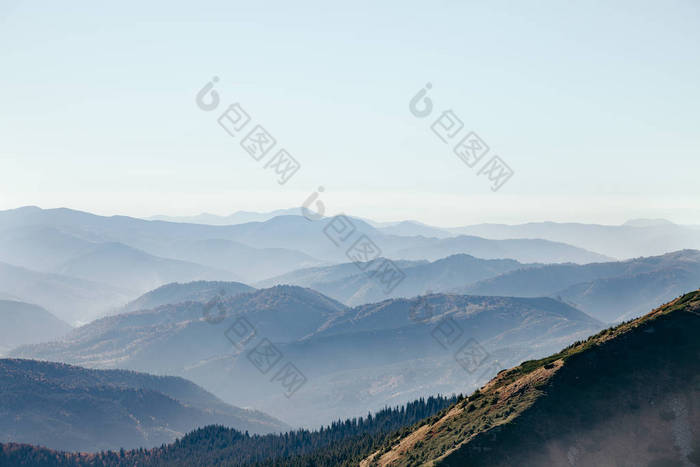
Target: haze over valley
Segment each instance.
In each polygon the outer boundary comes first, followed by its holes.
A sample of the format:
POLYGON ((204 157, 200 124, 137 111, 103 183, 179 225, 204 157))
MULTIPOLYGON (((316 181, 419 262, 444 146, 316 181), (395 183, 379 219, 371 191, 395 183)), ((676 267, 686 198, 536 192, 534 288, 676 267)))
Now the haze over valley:
MULTIPOLYGON (((326 234, 334 218, 311 220, 288 211, 267 220, 229 225, 214 225, 102 216, 67 209, 49 210, 29 207, 0 213, 4 230, 0 259, 22 274, 3 284, 5 295, 17 299, 4 301, 4 328, 9 332, 3 352, 6 357, 65 363, 91 369, 120 369, 186 378, 229 404, 268 412, 290 426, 313 428, 369 410, 376 411, 436 394, 455 394, 473 391, 501 370, 527 360, 541 358, 613 324, 641 316, 657 304, 669 301, 700 283, 700 251, 688 249, 619 261, 573 245, 526 238, 512 245, 501 240, 447 234, 439 238, 419 235, 390 233, 354 217, 354 224, 383 247, 382 256, 362 264, 349 261, 326 234), (303 390, 294 396, 295 404, 250 361, 250 349, 230 337, 245 322, 304 374, 303 390), (483 356, 476 369, 458 361, 451 343, 475 342, 483 356), (403 278, 390 292, 376 274, 387 260, 400 269, 403 278), (288 271, 264 267, 267 254, 280 254, 288 271), (200 247, 185 248, 181 245, 204 245, 211 255, 199 255, 199 263, 183 259, 187 251, 203 251, 200 247), (118 291, 122 299, 105 305, 103 293, 90 300, 96 289, 118 291), (60 284, 38 296, 30 293, 42 281, 60 284), (32 332, 22 331, 30 307, 35 315, 32 332), (432 259, 450 238, 459 241, 445 249, 446 257, 432 259), (414 248, 428 253, 418 259, 401 256, 414 248), (246 265, 254 263, 262 269, 245 274, 246 265), (83 285, 84 295, 72 292, 83 285)), ((643 233, 655 225, 634 227, 643 233)))
POLYGON ((700 467, 700 123, 700 3, 691 0, 590 2, 528 1, 245 2, 237 0, 118 2, 1 0, 0 9, 0 467, 700 467))

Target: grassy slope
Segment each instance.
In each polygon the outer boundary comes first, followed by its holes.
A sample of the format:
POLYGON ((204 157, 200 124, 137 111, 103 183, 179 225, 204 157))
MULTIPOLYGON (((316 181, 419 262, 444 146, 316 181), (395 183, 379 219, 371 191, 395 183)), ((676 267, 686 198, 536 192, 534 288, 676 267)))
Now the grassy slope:
POLYGON ((683 466, 687 455, 700 466, 698 434, 680 449, 674 446, 685 425, 700 426, 696 407, 700 398, 700 292, 692 292, 638 319, 604 331, 543 360, 525 362, 519 366, 502 372, 482 389, 443 413, 424 422, 408 435, 393 442, 363 461, 362 465, 443 465, 447 466, 554 465, 620 465, 683 466), (608 439, 601 439, 600 433, 607 433, 608 439), (637 433, 633 427, 646 427, 637 433))

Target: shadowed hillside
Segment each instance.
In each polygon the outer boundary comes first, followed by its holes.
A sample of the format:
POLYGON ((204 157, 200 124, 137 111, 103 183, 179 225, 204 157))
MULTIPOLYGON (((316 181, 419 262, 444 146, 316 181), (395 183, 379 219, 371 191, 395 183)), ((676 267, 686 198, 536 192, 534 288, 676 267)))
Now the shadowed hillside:
POLYGON ((424 424, 365 460, 362 465, 403 466, 416 465, 463 466, 486 467, 571 465, 587 467, 615 465, 653 466, 691 466, 700 464, 700 413, 698 406, 700 397, 700 292, 692 292, 636 320, 604 331, 559 353, 538 361, 529 361, 501 373, 483 388, 437 417, 426 420, 424 424))
POLYGON ((282 431, 289 426, 261 412, 241 409, 226 404, 190 381, 175 377, 161 377, 121 370, 95 370, 55 363, 30 360, 2 359, 0 365, 0 440, 28 443, 69 450, 93 451, 123 447, 147 447, 169 442, 195 428, 211 424, 222 424, 242 430, 264 433, 282 431))
POLYGON ((90 454, 55 451, 40 447, 16 443, 0 444, 0 465, 43 467, 72 467, 85 466, 124 467, 142 466, 161 467, 178 467, 241 466, 246 465, 287 467, 310 466, 325 467, 354 466, 375 448, 422 418, 428 417, 462 399, 462 396, 437 396, 413 401, 401 407, 388 407, 368 416, 336 421, 315 431, 301 429, 280 434, 252 435, 220 426, 210 426, 193 431, 174 443, 149 450, 112 451, 90 454))

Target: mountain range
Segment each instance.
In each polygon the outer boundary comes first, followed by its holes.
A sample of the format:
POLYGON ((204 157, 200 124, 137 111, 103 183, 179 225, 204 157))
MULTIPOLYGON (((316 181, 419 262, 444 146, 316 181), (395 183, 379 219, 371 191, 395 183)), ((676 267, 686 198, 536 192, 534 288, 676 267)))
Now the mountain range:
MULTIPOLYGON (((154 288, 175 281, 215 280, 254 283, 309 267, 319 267, 351 261, 369 261, 375 257, 353 256, 353 245, 367 238, 380 254, 395 261, 435 261, 454 254, 465 254, 484 259, 508 259, 529 263, 588 262, 605 261, 608 257, 571 245, 539 239, 509 240, 492 240, 471 236, 460 236, 445 238, 428 237, 414 234, 431 234, 426 226, 412 222, 375 226, 358 218, 346 218, 348 231, 340 238, 334 238, 338 220, 326 219, 311 221, 299 215, 277 215, 268 219, 232 225, 209 225, 141 219, 122 216, 105 217, 63 208, 46 210, 31 206, 0 212, 0 261, 10 267, 24 268, 23 276, 40 275, 19 282, 15 279, 0 287, 2 296, 40 305, 71 324, 80 324, 113 312, 125 303, 154 288), (62 282, 68 288, 89 288, 86 292, 57 290, 56 297, 41 297, 45 292, 34 294, 33 284, 40 280, 62 282)), ((369 292, 364 302, 380 298, 373 292, 369 292)))
POLYGON ((189 301, 107 317, 76 329, 60 341, 21 347, 11 352, 11 356, 58 361, 94 368, 121 368, 186 377, 233 404, 260 408, 285 420, 294 420, 302 426, 314 426, 337 417, 348 416, 366 408, 377 411, 387 404, 400 404, 424 395, 455 392, 466 383, 475 385, 507 365, 527 357, 545 355, 550 351, 602 328, 602 323, 561 302, 551 299, 464 296, 437 294, 409 299, 396 299, 350 308, 313 290, 290 286, 277 286, 218 298, 214 303, 205 293, 199 302, 189 301), (307 382, 294 396, 294 404, 290 404, 281 385, 270 383, 270 375, 262 374, 249 356, 262 342, 270 342, 281 356, 279 366, 288 361, 302 372, 307 382), (455 326, 452 346, 476 341, 489 356, 488 366, 467 372, 454 359, 455 349, 441 341, 440 336, 455 326), (234 332, 242 324, 254 333, 249 342, 241 342, 234 332), (413 319, 429 309, 430 318, 413 319))
POLYGON ((653 303, 663 303, 676 297, 687 290, 695 288, 700 281, 700 250, 685 250, 654 257, 645 257, 619 262, 596 263, 584 265, 565 264, 561 265, 545 265, 519 269, 488 279, 454 289, 456 293, 521 296, 525 297, 554 296, 566 301, 604 322, 616 322, 640 316, 649 310, 653 303))
MULTIPOLYGON (((69 372, 78 383, 57 377, 68 368, 40 370, 29 362, 6 370, 12 390, 6 414, 22 432, 7 432, 4 441, 47 444, 32 435, 59 440, 52 447, 72 450, 114 448, 116 442, 145 447, 169 441, 207 423, 221 423, 240 431, 220 433, 249 444, 245 430, 263 432, 261 425, 247 425, 236 407, 252 407, 275 415, 273 432, 286 422, 310 429, 361 413, 409 404, 432 395, 470 392, 506 368, 544 357, 607 326, 645 314, 656 304, 670 300, 700 284, 700 251, 688 249, 619 261, 576 245, 540 238, 487 238, 414 222, 380 223, 349 217, 311 221, 295 213, 277 212, 261 220, 222 225, 98 216, 76 210, 25 208, 0 212, 0 328, 5 335, 0 352, 12 357, 81 366, 69 372), (131 371, 185 378, 209 393, 207 404, 195 405, 154 384, 146 386, 80 375, 80 371, 131 371), (104 417, 114 428, 104 441, 90 436, 96 419, 75 429, 80 411, 94 415, 108 410, 114 417, 104 417), (386 263, 397 267, 403 279, 390 290, 379 278, 386 263), (356 248, 361 240, 375 248, 374 255, 363 259, 356 248), (44 398, 62 396, 54 411, 44 398)), ((614 250, 624 236, 639 232, 634 244, 642 248, 655 232, 669 239, 667 245, 681 243, 678 233, 700 231, 657 220, 639 220, 613 228, 555 225, 550 232, 567 233, 572 240, 585 231, 614 250)), ((365 439, 362 449, 377 448, 389 434, 388 427, 365 439)), ((347 432, 365 437, 359 426, 347 432)), ((485 233, 498 237, 498 228, 485 233)), ((511 225, 509 231, 526 235, 511 225)), ((393 450, 391 445, 376 460, 393 450)))
POLYGON ((262 287, 277 284, 291 284, 312 288, 348 305, 354 306, 380 301, 386 298, 408 298, 429 292, 522 297, 553 297, 567 302, 604 322, 616 322, 640 316, 650 310, 657 303, 664 303, 700 283, 700 250, 683 250, 655 257, 643 257, 625 261, 584 264, 526 264, 511 260, 485 260, 465 255, 456 255, 435 261, 406 261, 396 262, 406 277, 388 294, 382 283, 370 273, 378 268, 374 263, 381 264, 381 258, 362 271, 352 263, 302 269, 258 283, 262 287))
POLYGON ((0 359, 0 385, 3 389, 0 393, 0 440, 27 443, 68 450, 93 451, 124 448, 151 447, 173 441, 178 437, 200 426, 219 424, 260 433, 279 432, 288 429, 288 425, 258 411, 246 410, 228 405, 196 385, 182 378, 164 377, 119 370, 93 370, 62 364, 30 360, 0 359))
POLYGON ((130 296, 129 292, 123 289, 94 281, 57 274, 39 272, 0 262, 0 293, 3 298, 35 304, 44 308, 60 319, 70 324, 77 324, 84 323, 98 316, 117 309, 129 300, 130 296))
MULTIPOLYGON (((279 248, 295 250, 317 259, 329 261, 345 258, 345 251, 350 245, 339 247, 327 236, 329 219, 310 221, 299 215, 276 216, 263 222, 251 222, 235 225, 218 226, 145 220, 121 216, 105 217, 67 209, 42 210, 33 206, 0 212, 0 222, 3 231, 23 232, 23 229, 41 229, 42 235, 39 239, 46 249, 60 243, 60 253, 65 256, 65 242, 73 248, 75 242, 109 243, 117 242, 153 255, 177 259, 183 243, 206 240, 227 240, 240 243, 256 249, 279 248), (53 240, 58 231, 63 241, 53 240), (75 237, 79 240, 66 241, 65 236, 75 237)), ((538 255, 537 262, 592 262, 606 257, 586 250, 557 242, 520 240, 516 242, 492 241, 472 237, 441 239, 416 236, 389 235, 358 218, 351 218, 354 233, 368 235, 391 259, 412 259, 418 255, 421 248, 430 247, 433 260, 461 252, 484 258, 509 258, 520 260, 519 256, 538 255)), ((0 248, 0 260, 12 253, 0 248)), ((36 267, 24 263, 24 267, 36 267)))
POLYGON ((232 225, 253 222, 264 222, 278 216, 285 215, 299 215, 301 210, 297 207, 285 209, 279 209, 267 212, 242 211, 238 211, 227 216, 222 216, 209 213, 203 213, 191 216, 178 216, 156 215, 145 218, 148 220, 156 220, 169 222, 186 223, 213 225, 232 225))
POLYGON ((197 430, 172 444, 155 449, 101 453, 94 456, 53 451, 29 445, 0 444, 0 462, 11 465, 47 465, 65 467, 100 465, 108 467, 147 466, 263 465, 290 466, 411 466, 418 465, 511 467, 573 466, 596 467, 604 465, 689 466, 700 464, 700 436, 695 428, 700 425, 700 340, 700 290, 683 296, 637 319, 602 331, 543 358, 524 361, 500 372, 470 395, 417 401, 394 410, 387 409, 370 416, 338 422, 316 431, 300 430, 279 435, 253 436, 216 426, 197 430))
MULTIPOLYGON (((365 222, 385 234, 400 236, 420 236, 438 238, 456 237, 460 235, 475 236, 490 239, 541 239, 573 245, 617 259, 629 259, 640 256, 659 255, 672 251, 687 249, 700 249, 700 225, 679 225, 664 219, 631 219, 619 225, 552 222, 533 222, 522 224, 478 224, 453 227, 438 227, 415 221, 379 222, 364 218, 360 218, 365 222)), ((217 216, 206 214, 190 217, 178 217, 156 216, 150 219, 170 220, 178 222, 189 222, 219 225, 268 220, 279 215, 300 215, 300 208, 291 208, 264 213, 239 212, 229 216, 217 216)))
POLYGON ((280 284, 289 284, 312 288, 348 305, 357 305, 375 302, 388 298, 411 297, 431 292, 444 292, 527 266, 517 261, 507 259, 485 260, 464 254, 459 254, 431 262, 427 261, 397 261, 397 265, 406 276, 394 289, 387 293, 382 283, 366 272, 376 270, 383 260, 379 258, 370 263, 364 272, 353 263, 343 263, 336 265, 302 269, 255 284, 262 287, 280 284))
POLYGON ((573 223, 540 222, 514 225, 496 224, 481 224, 450 229, 454 235, 475 235, 492 239, 515 239, 536 238, 576 245, 617 259, 628 259, 641 256, 660 255, 672 251, 687 249, 700 249, 700 228, 694 226, 678 225, 665 220, 635 219, 620 225, 608 225, 573 223))

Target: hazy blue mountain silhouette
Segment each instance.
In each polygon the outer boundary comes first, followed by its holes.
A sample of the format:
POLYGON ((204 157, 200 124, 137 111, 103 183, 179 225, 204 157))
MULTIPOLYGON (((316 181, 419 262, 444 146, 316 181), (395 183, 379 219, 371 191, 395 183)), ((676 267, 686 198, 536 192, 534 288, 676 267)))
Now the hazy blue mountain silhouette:
POLYGON ((648 312, 654 303, 664 303, 697 286, 700 281, 700 250, 684 250, 659 256, 638 258, 620 262, 597 263, 584 265, 565 264, 559 265, 545 265, 517 270, 456 289, 455 292, 475 294, 520 296, 524 297, 551 296, 561 297, 591 315, 605 322, 612 322, 634 318, 648 312))
MULTIPOLYGON (((351 306, 380 301, 390 297, 411 297, 429 292, 445 292, 461 286, 499 275, 503 273, 528 266, 510 259, 484 260, 463 253, 431 262, 425 261, 397 261, 396 263, 406 276, 394 289, 387 293, 384 284, 366 272, 361 270, 353 263, 344 263, 332 266, 309 268, 299 270, 261 282, 261 287, 277 284, 292 284, 311 288, 351 306)), ((378 267, 371 263, 367 268, 370 272, 378 267)), ((383 259, 377 259, 374 263, 380 264, 383 259)))
POLYGON ((4 415, 0 420, 0 440, 37 444, 58 449, 88 451, 108 449, 151 447, 172 441, 195 428, 212 424, 219 424, 260 433, 286 431, 288 425, 262 412, 242 409, 227 404, 191 382, 177 377, 159 376, 120 370, 93 370, 56 363, 31 360, 0 359, 0 410, 4 415))
POLYGON ((0 300, 0 355, 9 350, 20 345, 40 343, 57 339, 68 333, 72 328, 69 324, 61 320, 43 308, 32 304, 11 300, 0 300))
POLYGON ((221 304, 223 312, 208 313, 225 319, 213 324, 205 319, 205 304, 192 301, 103 318, 73 331, 63 341, 20 347, 10 354, 17 357, 47 359, 96 368, 124 368, 187 377, 232 404, 257 407, 284 419, 310 426, 353 414, 411 400, 426 394, 450 393, 478 383, 510 363, 549 352, 600 329, 601 323, 564 303, 548 298, 475 297, 439 294, 411 299, 393 299, 354 308, 349 308, 313 290, 290 286, 278 286, 227 297, 221 304), (270 339, 283 355, 283 361, 290 361, 306 375, 309 382, 295 394, 291 405, 280 385, 271 381, 272 374, 261 374, 248 358, 248 354, 265 338, 270 339), (489 363, 473 374, 467 372, 453 359, 456 349, 444 349, 435 337, 435 329, 446 317, 459 324, 464 339, 477 339, 489 353, 489 363), (257 334, 250 344, 239 349, 224 334, 238 318, 244 318, 255 327, 257 334), (411 312, 424 306, 432 310, 429 322, 412 320, 411 312))

